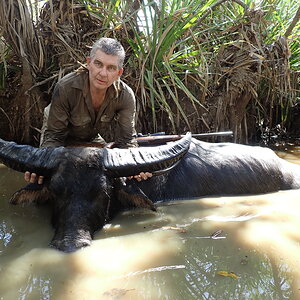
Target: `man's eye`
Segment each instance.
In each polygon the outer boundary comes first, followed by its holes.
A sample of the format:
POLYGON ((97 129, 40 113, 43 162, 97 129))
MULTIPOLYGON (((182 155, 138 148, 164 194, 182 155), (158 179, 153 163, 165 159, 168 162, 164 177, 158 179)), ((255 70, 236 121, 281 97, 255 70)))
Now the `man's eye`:
POLYGON ((97 67, 101 67, 102 65, 102 63, 98 61, 95 61, 94 63, 97 67))
POLYGON ((108 66, 108 71, 112 71, 110 72, 115 71, 116 71, 116 67, 114 66, 108 66))

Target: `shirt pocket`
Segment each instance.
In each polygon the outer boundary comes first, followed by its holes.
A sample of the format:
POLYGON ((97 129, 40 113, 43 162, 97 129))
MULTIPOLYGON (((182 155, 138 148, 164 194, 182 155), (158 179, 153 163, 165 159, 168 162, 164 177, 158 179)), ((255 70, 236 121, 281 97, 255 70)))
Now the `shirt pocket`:
POLYGON ((74 138, 83 140, 88 141, 95 136, 96 132, 91 123, 91 118, 88 116, 73 116, 71 120, 69 126, 69 130, 70 130, 69 134, 74 138))
POLYGON ((100 118, 100 122, 103 123, 108 123, 112 122, 112 121, 114 118, 114 114, 110 113, 112 114, 103 114, 100 118))
POLYGON ((115 115, 113 114, 108 114, 106 113, 101 116, 99 121, 97 125, 98 130, 100 134, 106 141, 106 142, 110 142, 114 141, 114 139, 115 133, 114 133, 116 125, 115 119, 115 115))
POLYGON ((76 127, 80 127, 84 126, 84 127, 89 124, 91 123, 91 119, 90 116, 84 115, 74 115, 76 116, 72 116, 70 122, 72 125, 72 126, 76 127))

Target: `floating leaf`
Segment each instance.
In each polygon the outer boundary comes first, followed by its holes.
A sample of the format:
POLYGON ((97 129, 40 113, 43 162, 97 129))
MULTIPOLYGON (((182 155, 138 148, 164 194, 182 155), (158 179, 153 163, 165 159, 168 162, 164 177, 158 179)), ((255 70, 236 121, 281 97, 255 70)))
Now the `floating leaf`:
POLYGON ((222 271, 218 271, 217 274, 221 276, 228 277, 230 277, 237 280, 238 278, 238 276, 233 272, 222 271))
POLYGON ((123 296, 129 291, 136 290, 134 289, 124 289, 114 288, 112 289, 111 289, 103 293, 103 297, 104 296, 110 297, 114 299, 118 298, 117 299, 122 296, 123 296))
POLYGON ((185 233, 188 231, 185 229, 180 227, 170 226, 165 226, 161 228, 164 230, 172 230, 177 231, 181 233, 185 233))

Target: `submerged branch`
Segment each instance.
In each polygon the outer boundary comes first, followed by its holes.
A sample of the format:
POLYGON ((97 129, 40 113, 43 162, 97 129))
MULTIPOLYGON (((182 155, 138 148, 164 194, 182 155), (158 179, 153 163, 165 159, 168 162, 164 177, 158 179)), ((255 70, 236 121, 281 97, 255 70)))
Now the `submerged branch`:
POLYGON ((158 272, 169 270, 173 270, 184 269, 187 267, 184 265, 172 265, 168 266, 163 266, 151 268, 139 271, 133 272, 128 273, 123 276, 116 277, 116 279, 121 279, 130 277, 147 273, 158 272))

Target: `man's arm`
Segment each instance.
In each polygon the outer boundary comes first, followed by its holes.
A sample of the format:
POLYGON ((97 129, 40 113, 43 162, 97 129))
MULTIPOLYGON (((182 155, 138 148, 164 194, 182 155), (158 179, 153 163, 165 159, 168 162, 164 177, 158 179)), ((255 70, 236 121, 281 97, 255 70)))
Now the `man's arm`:
POLYGON ((66 137, 68 133, 68 126, 70 114, 70 109, 68 104, 68 100, 63 88, 57 83, 54 90, 52 97, 48 119, 44 121, 46 122, 45 126, 45 130, 42 143, 41 142, 41 147, 52 147, 63 146, 65 142, 66 137))
MULTIPOLYGON (((68 119, 69 113, 68 109, 67 98, 59 84, 56 84, 52 97, 49 113, 45 110, 44 115, 44 121, 43 128, 45 128, 44 134, 41 138, 41 142, 40 147, 54 147, 63 145, 68 132, 67 125, 68 127, 68 119)), ((35 173, 31 173, 27 171, 24 175, 24 179, 29 183, 35 183, 42 184, 44 179, 43 176, 39 176, 35 173)))
POLYGON ((133 91, 129 88, 123 91, 122 90, 122 95, 120 100, 120 104, 118 108, 117 115, 118 116, 117 123, 115 142, 115 147, 124 148, 133 147, 137 147, 138 145, 135 139, 136 134, 135 125, 136 103, 135 97, 133 91))
MULTIPOLYGON (((118 112, 117 133, 114 147, 126 148, 131 147, 136 147, 138 146, 137 142, 135 138, 136 134, 135 125, 136 103, 135 97, 133 92, 130 88, 124 92, 124 94, 121 100, 121 107, 118 112)), ((129 179, 133 178, 140 182, 140 181, 145 180, 152 177, 152 173, 146 172, 142 172, 139 174, 134 176, 130 176, 129 179)))

